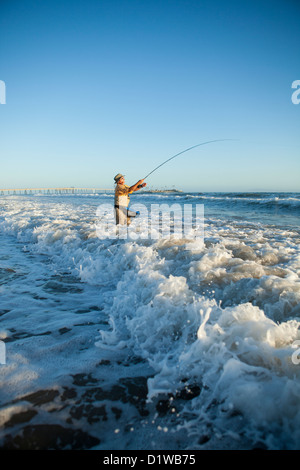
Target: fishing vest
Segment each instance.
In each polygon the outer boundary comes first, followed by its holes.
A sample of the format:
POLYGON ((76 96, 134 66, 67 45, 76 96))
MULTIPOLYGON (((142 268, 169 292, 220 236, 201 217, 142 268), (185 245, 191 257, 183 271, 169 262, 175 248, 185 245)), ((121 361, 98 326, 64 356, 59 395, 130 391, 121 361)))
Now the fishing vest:
POLYGON ((129 190, 129 186, 124 184, 124 185, 117 184, 115 190, 115 197, 114 202, 115 208, 124 207, 128 207, 130 201, 129 190))

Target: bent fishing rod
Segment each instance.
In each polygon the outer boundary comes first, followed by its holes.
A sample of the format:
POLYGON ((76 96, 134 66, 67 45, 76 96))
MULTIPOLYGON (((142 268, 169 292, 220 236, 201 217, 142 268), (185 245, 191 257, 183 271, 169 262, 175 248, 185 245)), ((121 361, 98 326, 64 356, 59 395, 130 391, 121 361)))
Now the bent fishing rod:
POLYGON ((215 142, 227 141, 232 140, 237 140, 235 139, 215 139, 217 140, 206 141, 188 148, 176 154, 165 161, 152 170, 148 175, 143 178, 144 180, 147 178, 159 168, 176 157, 197 147, 215 142))

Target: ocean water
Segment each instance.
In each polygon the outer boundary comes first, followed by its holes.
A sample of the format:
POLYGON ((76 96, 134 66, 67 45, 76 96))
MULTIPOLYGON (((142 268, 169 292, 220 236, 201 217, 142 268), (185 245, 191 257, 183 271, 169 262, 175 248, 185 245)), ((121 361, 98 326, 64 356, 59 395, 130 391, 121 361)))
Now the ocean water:
MULTIPOLYGON (((2 351, 0 402, 0 448, 9 449, 198 450, 204 449, 299 449, 300 445, 300 193, 163 193, 140 192, 132 196, 132 202, 150 208, 152 204, 204 205, 204 237, 181 237, 173 233, 168 236, 127 238, 101 238, 103 220, 97 211, 102 204, 113 203, 113 194, 20 195, 0 196, 0 336, 2 351)), ((131 225, 132 233, 144 234, 149 220, 144 212, 131 225)))

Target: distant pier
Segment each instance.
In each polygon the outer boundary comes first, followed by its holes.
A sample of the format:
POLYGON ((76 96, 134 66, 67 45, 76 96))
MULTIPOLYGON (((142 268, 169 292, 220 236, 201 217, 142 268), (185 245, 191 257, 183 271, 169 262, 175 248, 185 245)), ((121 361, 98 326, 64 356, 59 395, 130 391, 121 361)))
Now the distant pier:
POLYGON ((44 195, 59 194, 95 194, 99 192, 110 192, 114 190, 111 188, 107 189, 101 188, 86 188, 64 187, 58 188, 34 188, 12 189, 0 189, 0 195, 27 195, 40 194, 44 195))

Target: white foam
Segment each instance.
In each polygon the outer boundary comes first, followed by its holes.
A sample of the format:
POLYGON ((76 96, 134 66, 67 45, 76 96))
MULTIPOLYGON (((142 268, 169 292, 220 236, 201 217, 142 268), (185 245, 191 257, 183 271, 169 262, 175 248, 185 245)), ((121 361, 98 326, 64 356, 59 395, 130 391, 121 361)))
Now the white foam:
MULTIPOLYGON (((190 421, 178 418, 178 423, 194 436, 203 421, 212 422, 220 435, 227 436, 229 422, 233 425, 231 432, 236 436, 243 432, 252 440, 260 440, 272 448, 297 448, 300 442, 299 385, 300 367, 292 362, 293 344, 299 338, 299 313, 300 298, 299 279, 300 259, 298 237, 296 232, 243 223, 239 225, 211 220, 205 226, 205 242, 179 239, 100 240, 96 235, 95 222, 96 205, 80 206, 74 197, 61 203, 41 199, 6 199, 0 223, 1 230, 25 245, 24 257, 27 252, 48 257, 51 263, 48 269, 53 273, 68 272, 81 280, 84 285, 98 290, 98 298, 109 321, 109 326, 96 331, 92 341, 88 332, 65 341, 63 337, 55 336, 54 332, 73 322, 72 314, 65 313, 64 319, 53 315, 53 305, 41 312, 43 328, 36 325, 39 307, 38 301, 29 315, 22 316, 27 331, 42 332, 45 328, 52 332, 50 336, 41 336, 36 340, 40 350, 31 351, 32 341, 20 340, 17 344, 22 347, 21 357, 14 350, 6 374, 6 393, 22 393, 22 386, 29 390, 33 383, 41 385, 47 382, 43 368, 47 362, 49 381, 57 376, 57 367, 64 375, 79 369, 76 356, 81 340, 87 347, 82 359, 89 369, 102 351, 129 351, 147 360, 153 371, 153 377, 148 380, 148 398, 149 402, 162 393, 175 395, 185 381, 199 385, 201 393, 185 404, 185 412, 192 417, 190 421), (243 420, 230 420, 233 412, 242 414, 243 420)), ((16 322, 22 309, 30 304, 19 306, 6 296, 6 306, 14 307, 4 332, 16 322)), ((16 282, 11 294, 22 294, 22 283, 16 282)), ((45 265, 35 276, 46 276, 45 265)), ((68 307, 68 294, 64 299, 68 307)))

